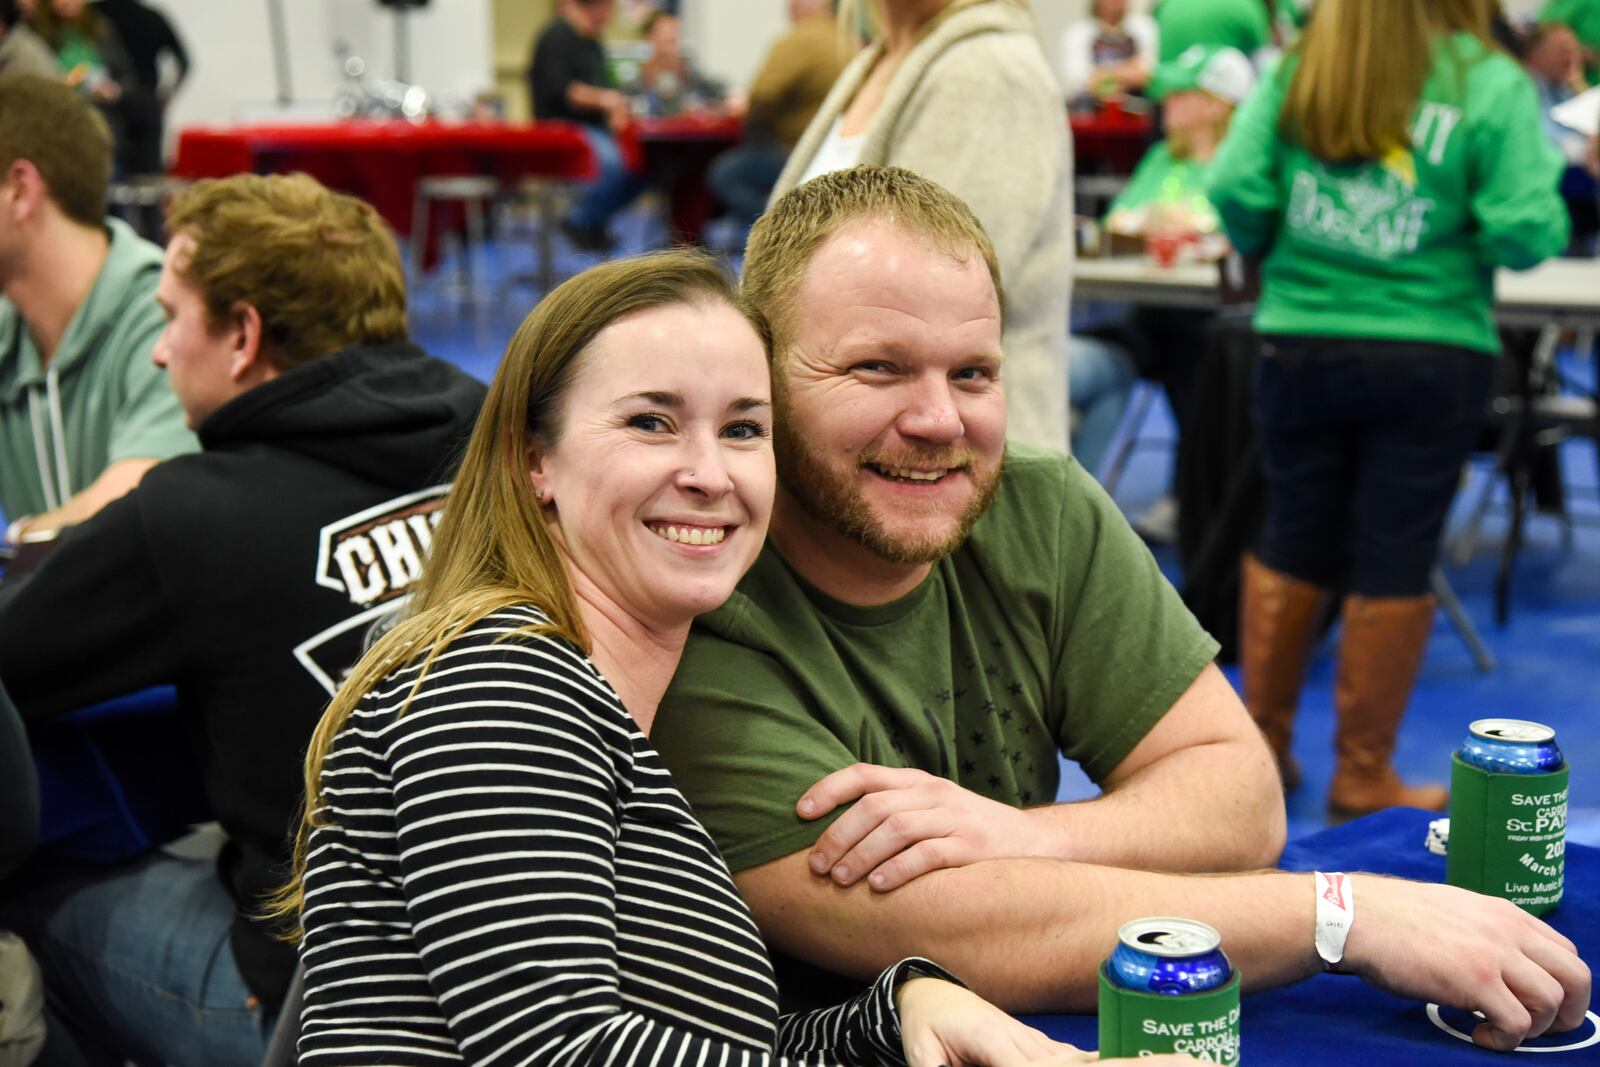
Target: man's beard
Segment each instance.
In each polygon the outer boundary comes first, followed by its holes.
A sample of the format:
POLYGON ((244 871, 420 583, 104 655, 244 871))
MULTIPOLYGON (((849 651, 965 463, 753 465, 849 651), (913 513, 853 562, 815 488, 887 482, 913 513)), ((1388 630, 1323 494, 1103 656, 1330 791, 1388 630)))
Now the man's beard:
POLYGON ((930 451, 889 455, 862 454, 855 467, 840 478, 813 452, 781 399, 775 396, 778 408, 775 421, 775 456, 779 483, 812 518, 892 564, 931 564, 950 555, 967 539, 974 524, 989 507, 999 486, 1001 464, 987 471, 980 469, 977 456, 969 450, 930 451), (875 515, 853 479, 859 469, 869 462, 878 466, 960 468, 973 480, 974 492, 949 535, 914 537, 892 535, 875 515))

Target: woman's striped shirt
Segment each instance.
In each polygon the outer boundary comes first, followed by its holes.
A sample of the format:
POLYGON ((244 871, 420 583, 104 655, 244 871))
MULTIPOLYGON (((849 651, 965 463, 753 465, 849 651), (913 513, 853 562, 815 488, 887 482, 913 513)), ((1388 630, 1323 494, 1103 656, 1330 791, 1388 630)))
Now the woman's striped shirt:
POLYGON ((302 957, 307 974, 299 1056, 303 1064, 724 1064, 903 1062, 892 992, 910 969, 943 974, 925 961, 905 961, 855 999, 834 1009, 779 1019, 774 975, 760 935, 719 854, 648 742, 590 660, 564 640, 515 632, 545 620, 533 607, 503 611, 476 624, 437 657, 410 706, 400 713, 419 666, 398 670, 365 696, 335 740, 321 773, 323 804, 308 848, 302 957))

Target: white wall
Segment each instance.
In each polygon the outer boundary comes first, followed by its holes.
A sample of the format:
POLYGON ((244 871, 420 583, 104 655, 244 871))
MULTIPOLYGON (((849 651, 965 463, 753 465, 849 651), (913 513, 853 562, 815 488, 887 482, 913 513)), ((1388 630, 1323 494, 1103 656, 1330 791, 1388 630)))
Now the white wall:
MULTIPOLYGON (((259 114, 277 98, 269 18, 271 0, 153 0, 167 14, 184 40, 194 65, 169 114, 169 126, 174 129, 193 122, 229 122, 259 114)), ((335 40, 346 40, 377 76, 394 75, 394 16, 372 0, 283 0, 294 99, 312 106, 330 101, 342 76, 333 50, 335 40)), ((425 11, 410 15, 413 78, 435 93, 469 93, 492 84, 489 0, 434 0, 425 11)))
MULTIPOLYGON (((787 0, 682 0, 685 43, 703 69, 712 76, 734 85, 749 85, 771 41, 787 26, 787 0)), ((1045 49, 1054 65, 1055 54, 1062 32, 1070 23, 1086 16, 1090 0, 1033 0, 1032 6, 1045 49)), ((1148 10, 1152 0, 1134 0, 1133 10, 1148 10)))
POLYGON ((786 0, 686 0, 681 4, 684 44, 698 65, 707 75, 734 86, 747 86, 753 79, 772 41, 784 31, 788 23, 786 0))

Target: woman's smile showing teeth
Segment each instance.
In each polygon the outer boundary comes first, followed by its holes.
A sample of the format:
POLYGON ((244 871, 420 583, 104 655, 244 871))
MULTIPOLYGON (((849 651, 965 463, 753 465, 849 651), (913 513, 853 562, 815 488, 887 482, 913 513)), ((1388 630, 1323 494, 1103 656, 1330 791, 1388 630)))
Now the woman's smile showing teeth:
POLYGON ((721 543, 727 535, 728 526, 706 526, 660 523, 647 524, 657 536, 672 542, 691 545, 713 545, 721 543))

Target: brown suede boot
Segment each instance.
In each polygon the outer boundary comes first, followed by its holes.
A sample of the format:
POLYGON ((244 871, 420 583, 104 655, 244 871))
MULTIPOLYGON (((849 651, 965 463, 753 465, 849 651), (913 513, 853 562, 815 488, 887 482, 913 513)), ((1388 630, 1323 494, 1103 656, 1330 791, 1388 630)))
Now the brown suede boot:
POLYGON ((1245 704, 1276 756, 1285 791, 1293 791, 1301 781, 1300 768, 1290 753, 1293 718, 1327 599, 1326 589, 1271 569, 1247 553, 1242 562, 1239 655, 1245 704))
POLYGON ((1345 601, 1335 691, 1337 721, 1335 770, 1329 794, 1329 811, 1337 819, 1345 819, 1399 805, 1442 811, 1447 806, 1448 792, 1444 785, 1405 786, 1391 765, 1398 729, 1419 672, 1434 618, 1435 602, 1431 596, 1404 598, 1369 598, 1350 595, 1345 601))

